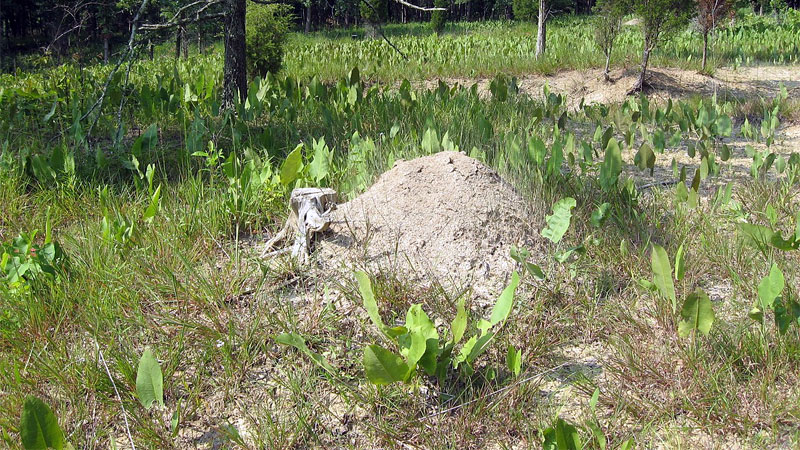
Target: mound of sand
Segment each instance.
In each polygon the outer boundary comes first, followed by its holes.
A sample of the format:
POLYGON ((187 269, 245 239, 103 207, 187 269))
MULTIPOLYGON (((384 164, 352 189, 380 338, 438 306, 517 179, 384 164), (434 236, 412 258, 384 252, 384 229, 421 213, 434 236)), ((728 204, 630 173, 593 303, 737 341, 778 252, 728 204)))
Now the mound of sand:
POLYGON ((346 268, 369 266, 382 269, 401 270, 415 280, 430 281, 433 277, 445 286, 460 288, 471 286, 476 298, 492 299, 503 289, 516 265, 509 255, 512 245, 534 248, 540 239, 530 225, 532 217, 524 199, 493 170, 478 161, 458 152, 444 152, 408 161, 399 161, 368 190, 350 202, 340 205, 334 214, 330 231, 317 245, 320 261, 346 268))

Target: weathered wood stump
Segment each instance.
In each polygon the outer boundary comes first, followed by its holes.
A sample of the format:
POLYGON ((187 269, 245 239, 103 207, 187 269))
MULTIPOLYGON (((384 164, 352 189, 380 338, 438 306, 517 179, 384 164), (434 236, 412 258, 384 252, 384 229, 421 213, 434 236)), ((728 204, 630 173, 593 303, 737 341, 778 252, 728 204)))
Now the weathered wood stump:
POLYGON ((291 212, 286 224, 266 245, 262 256, 266 257, 289 252, 303 263, 307 261, 310 252, 314 234, 326 231, 330 224, 330 212, 336 208, 337 192, 329 188, 299 188, 293 190, 290 197, 290 204, 291 212), (294 232, 294 240, 292 246, 283 249, 271 252, 270 251, 277 243, 285 239, 290 230, 294 232))

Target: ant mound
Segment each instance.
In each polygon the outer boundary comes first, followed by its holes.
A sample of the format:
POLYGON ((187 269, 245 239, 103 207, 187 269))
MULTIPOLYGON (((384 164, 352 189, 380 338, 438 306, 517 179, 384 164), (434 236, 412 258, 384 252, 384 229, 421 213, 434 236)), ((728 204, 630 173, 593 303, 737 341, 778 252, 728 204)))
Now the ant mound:
POLYGON ((371 188, 350 202, 341 205, 332 213, 330 231, 317 245, 321 262, 352 270, 357 267, 384 273, 401 273, 409 281, 438 284, 456 290, 471 288, 476 299, 492 301, 508 282, 517 265, 510 256, 511 246, 526 247, 535 256, 541 240, 531 226, 533 217, 525 200, 493 170, 460 152, 442 152, 408 161, 398 161, 392 169, 383 174, 371 188))

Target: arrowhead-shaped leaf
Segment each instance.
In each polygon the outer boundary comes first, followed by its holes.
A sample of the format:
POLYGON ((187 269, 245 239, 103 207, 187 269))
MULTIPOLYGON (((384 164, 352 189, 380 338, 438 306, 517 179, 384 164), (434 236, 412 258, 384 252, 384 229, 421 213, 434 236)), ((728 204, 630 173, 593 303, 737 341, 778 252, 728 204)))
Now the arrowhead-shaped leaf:
POLYGON ((555 203, 553 207, 553 214, 546 216, 546 220, 547 226, 542 230, 541 235, 554 243, 559 243, 569 227, 571 218, 571 209, 576 206, 576 202, 574 198, 566 197, 555 203))
POLYGON ((489 320, 490 327, 494 326, 499 323, 504 321, 509 315, 512 309, 515 291, 519 284, 519 276, 515 270, 512 275, 511 283, 504 289, 494 307, 489 320))
POLYGON ((56 417, 48 406, 38 398, 32 397, 27 397, 24 403, 23 408, 20 425, 20 435, 22 443, 24 449, 28 450, 53 448, 57 450, 63 449, 67 444, 63 433, 58 424, 56 417))
POLYGON ((763 309, 772 307, 775 300, 780 294, 784 287, 785 280, 783 274, 776 264, 773 264, 768 275, 763 278, 759 284, 758 289, 759 300, 763 309))
POLYGON ((163 375, 159 364, 149 348, 146 348, 139 362, 138 366, 136 382, 136 392, 140 402, 148 410, 155 401, 163 407, 164 406, 163 391, 163 375))
POLYGON ((682 338, 688 336, 692 330, 698 330, 705 335, 709 333, 715 317, 710 299, 705 292, 698 290, 693 293, 686 298, 681 311, 682 320, 679 324, 679 334, 682 338))
POLYGON ((363 362, 367 378, 373 383, 377 385, 384 385, 405 380, 410 370, 408 366, 402 358, 378 345, 370 345, 364 349, 363 362))
POLYGON ((674 312, 677 307, 677 303, 674 285, 672 279, 672 272, 667 254, 664 248, 654 243, 651 255, 651 264, 654 278, 653 283, 655 284, 662 296, 671 301, 674 312))

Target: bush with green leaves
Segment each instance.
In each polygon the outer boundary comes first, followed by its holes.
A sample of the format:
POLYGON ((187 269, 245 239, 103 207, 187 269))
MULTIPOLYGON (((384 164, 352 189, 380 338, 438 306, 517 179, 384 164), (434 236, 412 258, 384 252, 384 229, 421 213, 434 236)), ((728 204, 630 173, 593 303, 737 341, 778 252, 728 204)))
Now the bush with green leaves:
POLYGON ((368 24, 377 25, 385 22, 388 16, 388 0, 368 0, 360 2, 360 14, 363 21, 368 24))
MULTIPOLYGON (((384 385, 396 382, 409 382, 418 371, 442 380, 447 376, 449 368, 462 370, 467 376, 474 372, 473 364, 478 356, 484 353, 505 323, 512 310, 516 288, 519 284, 519 275, 514 271, 510 284, 503 290, 494 306, 489 320, 481 319, 477 325, 477 332, 464 343, 457 353, 455 347, 464 339, 468 323, 468 311, 465 307, 465 297, 459 299, 456 315, 448 330, 442 330, 441 334, 420 304, 413 304, 407 312, 405 324, 401 326, 387 326, 381 319, 369 276, 363 272, 357 272, 356 276, 364 306, 372 322, 381 332, 384 338, 397 352, 374 343, 364 348, 363 363, 367 378, 376 385, 384 385)), ((521 361, 521 353, 512 347, 508 349, 507 364, 513 373, 518 374, 521 361)))
POLYGON ((251 3, 247 6, 246 29, 246 50, 247 70, 250 78, 262 77, 269 73, 277 73, 281 67, 284 51, 284 47, 292 18, 288 8, 284 5, 262 5, 251 3))
MULTIPOLYGON (((447 18, 447 11, 441 11, 437 10, 432 12, 431 17, 430 23, 431 27, 434 32, 438 33, 444 30, 447 18)), ((434 0, 434 7, 441 8, 447 8, 449 5, 449 0, 434 0)))

